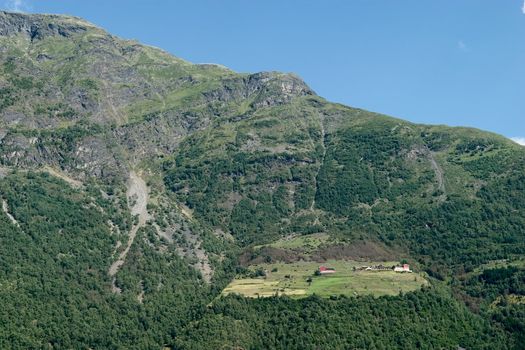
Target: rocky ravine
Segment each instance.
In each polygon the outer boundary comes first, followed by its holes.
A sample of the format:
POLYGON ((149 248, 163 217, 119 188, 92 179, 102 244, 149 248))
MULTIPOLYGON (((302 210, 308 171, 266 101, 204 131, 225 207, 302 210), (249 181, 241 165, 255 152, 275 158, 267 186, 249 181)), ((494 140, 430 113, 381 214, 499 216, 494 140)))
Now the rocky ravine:
POLYGON ((149 217, 147 206, 149 195, 149 190, 144 180, 133 171, 131 171, 129 175, 127 195, 130 209, 133 216, 137 216, 138 221, 132 228, 129 233, 128 240, 125 249, 119 254, 118 258, 110 267, 108 273, 113 278, 113 282, 112 288, 114 292, 120 292, 119 288, 115 285, 115 279, 114 277, 120 268, 125 262, 126 257, 135 239, 138 230, 145 225, 149 217))

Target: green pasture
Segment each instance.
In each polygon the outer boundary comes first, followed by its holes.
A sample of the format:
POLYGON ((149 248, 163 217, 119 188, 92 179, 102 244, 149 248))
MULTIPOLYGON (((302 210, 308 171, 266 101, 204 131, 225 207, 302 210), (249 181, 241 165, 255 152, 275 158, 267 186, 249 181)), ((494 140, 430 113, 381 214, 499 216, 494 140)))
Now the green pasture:
MULTIPOLYGON (((302 261, 289 264, 282 263, 253 265, 249 268, 253 270, 262 269, 266 272, 266 277, 252 278, 235 278, 223 291, 223 295, 232 294, 238 294, 249 297, 263 297, 275 295, 286 295, 294 297, 302 297, 315 294, 324 297, 329 297, 333 295, 342 295, 353 296, 367 294, 371 294, 375 296, 390 295, 396 295, 402 292, 407 292, 416 290, 429 283, 424 276, 418 273, 396 273, 392 271, 365 271, 353 270, 365 265, 370 266, 382 264, 377 262, 335 261, 329 261, 321 265, 336 268, 336 273, 328 275, 315 276, 314 274, 320 265, 319 263, 302 261)), ((382 262, 386 266, 394 265, 398 262, 382 262)))

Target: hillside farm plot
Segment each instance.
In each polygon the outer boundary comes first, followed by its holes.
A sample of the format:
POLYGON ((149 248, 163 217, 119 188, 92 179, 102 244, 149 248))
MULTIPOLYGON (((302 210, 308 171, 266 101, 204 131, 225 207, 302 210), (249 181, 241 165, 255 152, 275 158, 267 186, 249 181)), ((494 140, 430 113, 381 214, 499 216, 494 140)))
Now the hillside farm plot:
MULTIPOLYGON (((381 264, 376 262, 337 261, 329 261, 322 264, 334 268, 337 272, 327 275, 315 276, 314 274, 320 263, 302 261, 289 264, 282 263, 268 264, 262 264, 250 266, 250 271, 265 270, 266 277, 250 278, 235 278, 223 291, 223 295, 237 294, 249 297, 264 297, 276 295, 286 295, 297 298, 315 294, 324 297, 335 295, 343 295, 352 296, 370 294, 375 296, 390 295, 396 295, 402 292, 409 292, 419 289, 428 283, 424 276, 418 273, 397 273, 391 270, 383 271, 365 271, 356 269, 364 265, 372 266, 381 264)), ((382 262, 386 266, 396 265, 396 262, 382 262)))

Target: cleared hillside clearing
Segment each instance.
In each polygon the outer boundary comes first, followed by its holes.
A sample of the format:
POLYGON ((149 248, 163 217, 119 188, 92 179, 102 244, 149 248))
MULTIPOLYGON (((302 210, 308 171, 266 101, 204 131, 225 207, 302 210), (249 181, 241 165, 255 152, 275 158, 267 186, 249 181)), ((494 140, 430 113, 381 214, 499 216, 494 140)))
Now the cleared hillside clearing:
POLYGON ((424 276, 418 273, 397 273, 390 270, 386 271, 358 271, 353 269, 363 266, 373 266, 381 264, 388 266, 396 265, 398 262, 387 262, 380 263, 374 262, 340 261, 329 261, 322 264, 336 269, 336 273, 328 275, 314 276, 314 272, 319 268, 319 263, 303 261, 289 264, 281 263, 252 265, 250 271, 264 270, 267 277, 248 278, 235 278, 223 291, 223 295, 238 294, 248 297, 264 297, 276 295, 286 295, 294 297, 303 297, 315 294, 322 297, 329 297, 333 295, 341 295, 352 296, 370 294, 375 296, 390 295, 397 295, 401 292, 405 293, 419 289, 428 283, 424 276), (307 282, 310 277, 312 279, 311 283, 307 282))

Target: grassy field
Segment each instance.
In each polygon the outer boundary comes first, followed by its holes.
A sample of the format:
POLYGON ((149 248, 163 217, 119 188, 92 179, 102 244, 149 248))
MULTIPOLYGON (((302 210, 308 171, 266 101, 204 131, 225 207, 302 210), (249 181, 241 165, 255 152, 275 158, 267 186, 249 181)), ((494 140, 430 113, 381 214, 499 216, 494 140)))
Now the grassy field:
MULTIPOLYGON (((372 262, 367 263, 352 261, 328 261, 322 265, 335 268, 337 272, 331 275, 313 276, 320 264, 315 262, 306 262, 302 261, 289 264, 280 263, 255 265, 250 267, 251 270, 263 269, 267 273, 266 277, 254 278, 239 278, 232 281, 223 291, 223 295, 232 294, 238 294, 249 297, 262 297, 271 296, 276 294, 297 297, 302 297, 314 294, 324 297, 328 297, 332 295, 343 295, 352 296, 366 294, 371 294, 375 296, 388 295, 398 295, 401 291, 407 292, 419 289, 422 286, 428 284, 427 280, 419 273, 396 273, 392 271, 354 271, 353 268, 365 265, 376 265, 380 263, 372 262), (307 282, 308 278, 312 279, 311 283, 307 282)), ((386 266, 396 265, 396 262, 382 262, 386 266)))

